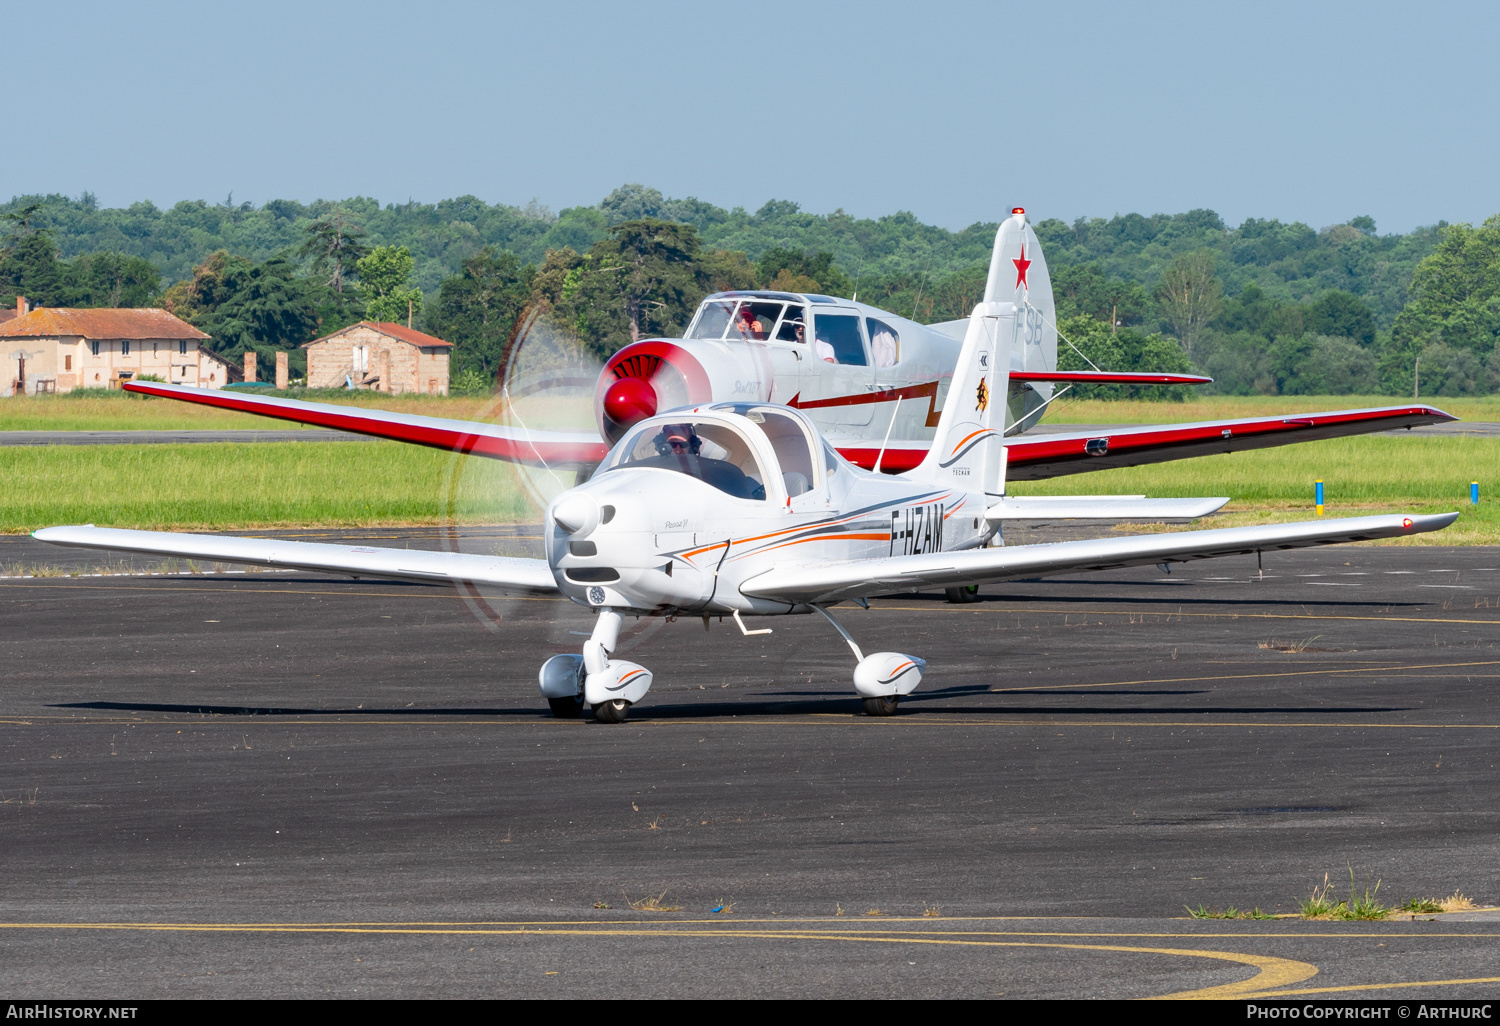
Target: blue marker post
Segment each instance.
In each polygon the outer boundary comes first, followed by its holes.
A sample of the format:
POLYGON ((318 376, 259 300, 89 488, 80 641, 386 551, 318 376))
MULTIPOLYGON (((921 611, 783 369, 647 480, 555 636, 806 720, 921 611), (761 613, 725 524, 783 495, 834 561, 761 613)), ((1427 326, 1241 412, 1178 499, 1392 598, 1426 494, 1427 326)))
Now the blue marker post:
POLYGON ((1472 505, 1478 505, 1479 501, 1479 481, 1472 481, 1470 488, 1470 499, 1472 505))
POLYGON ((1315 483, 1315 497, 1316 515, 1320 516, 1324 515, 1324 482, 1318 479, 1315 483))

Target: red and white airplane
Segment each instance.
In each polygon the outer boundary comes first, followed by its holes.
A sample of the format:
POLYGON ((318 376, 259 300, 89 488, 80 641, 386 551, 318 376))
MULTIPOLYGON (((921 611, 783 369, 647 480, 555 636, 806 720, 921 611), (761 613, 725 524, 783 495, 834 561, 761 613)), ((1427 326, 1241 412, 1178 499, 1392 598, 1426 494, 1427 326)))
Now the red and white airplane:
MULTIPOLYGON (((612 443, 642 419, 676 407, 728 402, 776 403, 804 412, 845 459, 862 468, 898 473, 914 469, 925 458, 946 401, 969 318, 927 326, 855 301, 819 295, 759 291, 710 295, 703 301, 682 339, 646 339, 626 346, 608 360, 595 384, 595 431, 557 431, 354 409, 349 407, 142 382, 125 384, 132 391, 532 465, 579 471, 580 480, 602 462, 612 443)), ((1030 480, 1454 420, 1438 409, 1419 404, 1319 413, 1024 436, 1063 387, 1080 383, 1191 384, 1209 381, 1201 376, 1165 373, 1057 370, 1057 337, 1052 290, 1040 242, 1019 207, 997 229, 983 302, 1015 305, 1018 337, 1000 380, 1010 480, 1030 480)))

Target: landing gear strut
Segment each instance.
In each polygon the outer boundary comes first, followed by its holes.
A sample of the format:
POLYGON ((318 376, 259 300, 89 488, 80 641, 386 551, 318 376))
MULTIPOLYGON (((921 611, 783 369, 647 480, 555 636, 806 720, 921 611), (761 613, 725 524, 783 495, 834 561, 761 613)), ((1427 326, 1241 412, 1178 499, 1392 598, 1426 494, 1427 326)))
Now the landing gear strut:
POLYGON ((921 658, 893 652, 881 652, 866 656, 846 630, 820 605, 811 607, 822 615, 843 637, 858 661, 854 673, 854 684, 861 698, 864 712, 872 716, 890 716, 896 713, 900 698, 912 692, 920 683, 926 663, 921 658))

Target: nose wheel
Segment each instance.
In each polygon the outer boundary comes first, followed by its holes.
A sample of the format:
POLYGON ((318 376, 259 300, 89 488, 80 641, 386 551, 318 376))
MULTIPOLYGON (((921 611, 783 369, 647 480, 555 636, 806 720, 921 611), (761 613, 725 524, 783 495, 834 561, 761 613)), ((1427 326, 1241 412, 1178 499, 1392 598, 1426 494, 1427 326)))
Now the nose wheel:
POLYGON ((627 719, 631 703, 622 699, 617 699, 593 705, 593 712, 597 721, 601 723, 622 723, 627 719))
POLYGON ((867 697, 862 699, 864 713, 871 716, 890 716, 896 714, 899 701, 899 695, 889 697, 867 697))

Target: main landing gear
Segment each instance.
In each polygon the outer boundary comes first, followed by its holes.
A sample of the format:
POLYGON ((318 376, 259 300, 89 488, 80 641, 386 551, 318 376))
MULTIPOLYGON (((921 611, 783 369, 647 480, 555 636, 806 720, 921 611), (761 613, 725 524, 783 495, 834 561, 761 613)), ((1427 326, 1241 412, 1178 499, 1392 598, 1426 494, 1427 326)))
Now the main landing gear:
POLYGON ((949 603, 960 604, 966 604, 979 601, 979 585, 967 586, 945 588, 946 599, 949 603))
POLYGON ((889 716, 895 714, 901 697, 910 693, 920 684, 926 663, 920 658, 894 652, 880 652, 865 656, 848 632, 821 606, 814 605, 814 609, 830 622, 848 644, 857 660, 854 676, 854 684, 861 699, 864 712, 872 716, 889 716))
POLYGON ((627 719, 630 707, 648 692, 653 679, 652 672, 635 663, 609 658, 617 644, 622 618, 619 612, 610 608, 599 608, 593 633, 585 644, 581 655, 557 655, 545 662, 539 672, 539 685, 555 717, 566 719, 577 718, 585 705, 590 706, 599 723, 621 723, 627 719))

